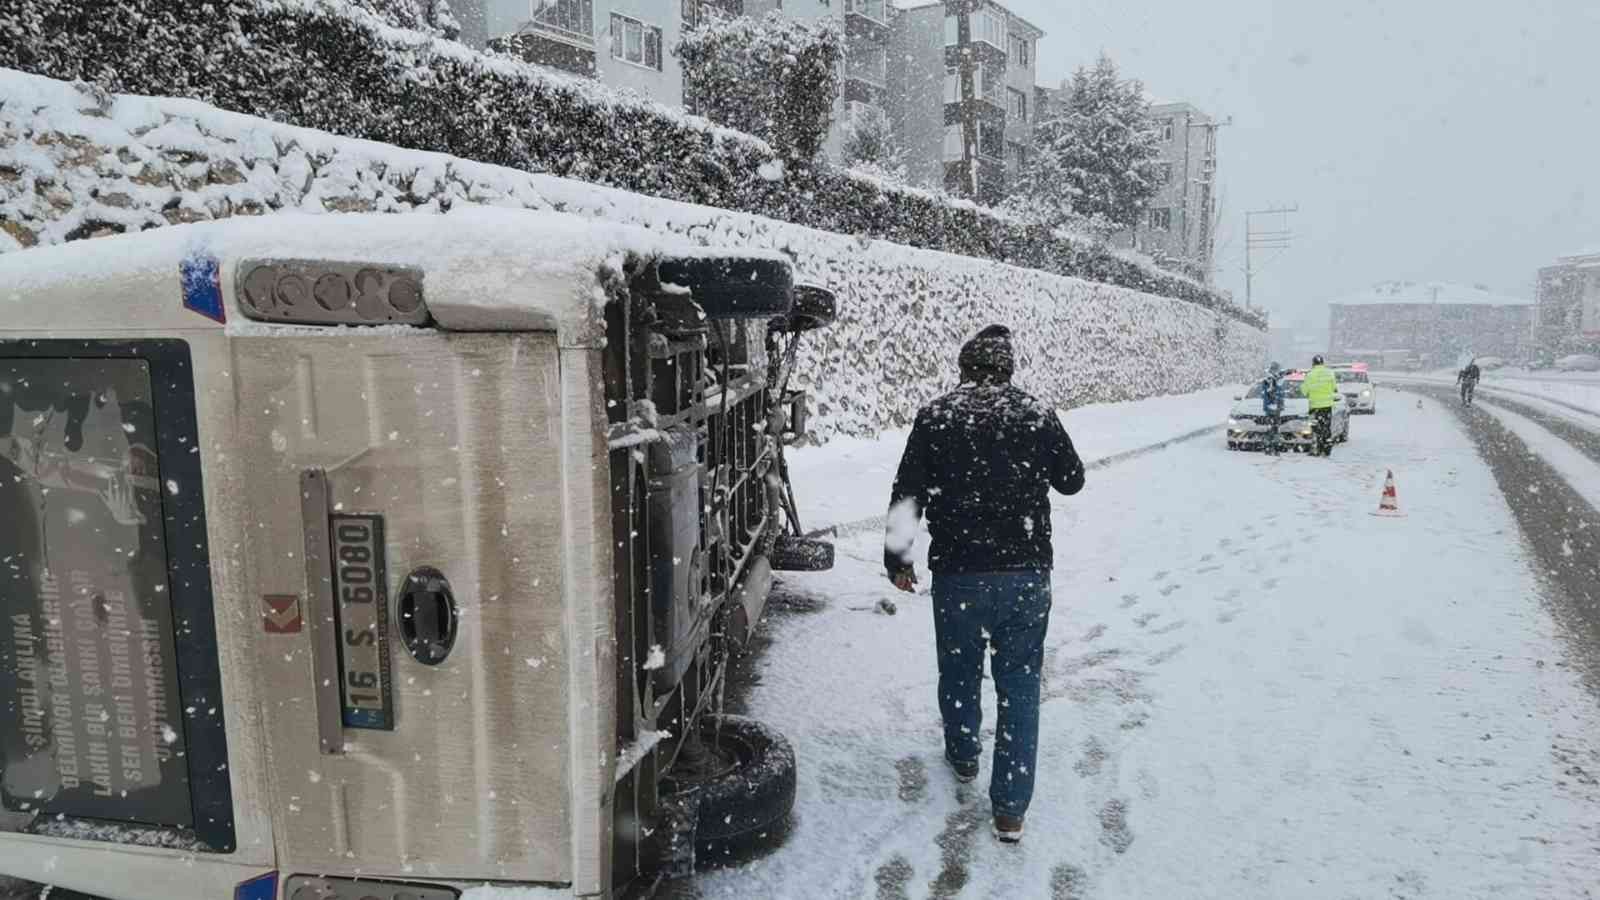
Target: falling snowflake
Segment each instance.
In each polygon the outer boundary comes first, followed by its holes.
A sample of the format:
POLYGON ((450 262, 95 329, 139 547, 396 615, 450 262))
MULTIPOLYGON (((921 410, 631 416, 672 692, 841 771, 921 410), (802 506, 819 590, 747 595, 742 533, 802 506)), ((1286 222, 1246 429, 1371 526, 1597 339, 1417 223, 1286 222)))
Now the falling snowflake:
POLYGON ((643 665, 643 669, 648 671, 660 669, 665 666, 666 661, 663 649, 660 645, 652 645, 646 660, 643 665))

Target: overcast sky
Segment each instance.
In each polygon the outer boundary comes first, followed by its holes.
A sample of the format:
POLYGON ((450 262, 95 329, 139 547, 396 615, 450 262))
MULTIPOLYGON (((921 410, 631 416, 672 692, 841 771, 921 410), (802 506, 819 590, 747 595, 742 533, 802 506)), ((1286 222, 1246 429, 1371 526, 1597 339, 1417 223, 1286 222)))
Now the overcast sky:
POLYGON ((1535 270, 1558 256, 1600 243, 1600 0, 1531 0, 1466 3, 1456 0, 1398 0, 1313 3, 1302 0, 1005 0, 1007 6, 1048 32, 1039 50, 1040 82, 1054 84, 1104 49, 1157 100, 1186 100, 1235 124, 1219 132, 1219 174, 1225 217, 1218 245, 1219 283, 1243 299, 1243 210, 1298 203, 1296 246, 1258 272, 1254 295, 1279 319, 1314 319, 1326 327, 1326 300, 1387 279, 1460 281, 1531 299, 1535 270))

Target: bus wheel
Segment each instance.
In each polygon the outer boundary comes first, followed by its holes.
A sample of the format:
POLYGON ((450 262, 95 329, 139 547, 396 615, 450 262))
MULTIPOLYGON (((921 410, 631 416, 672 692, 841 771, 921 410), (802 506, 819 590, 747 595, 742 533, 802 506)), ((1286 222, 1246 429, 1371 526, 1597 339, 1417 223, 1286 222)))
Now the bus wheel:
POLYGON ((786 833, 796 794, 796 761, 792 747, 782 735, 754 719, 729 715, 704 715, 699 722, 699 740, 690 742, 662 783, 663 791, 692 801, 697 811, 695 850, 697 865, 714 866, 742 862, 761 851, 777 846, 786 833))

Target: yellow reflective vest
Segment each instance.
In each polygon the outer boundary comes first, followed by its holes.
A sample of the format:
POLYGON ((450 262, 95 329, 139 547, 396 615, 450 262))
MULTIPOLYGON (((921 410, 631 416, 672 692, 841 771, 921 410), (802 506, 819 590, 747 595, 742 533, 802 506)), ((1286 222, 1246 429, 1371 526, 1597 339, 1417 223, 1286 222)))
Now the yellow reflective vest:
POLYGON ((1313 367, 1305 376, 1302 387, 1302 393, 1309 401, 1311 410, 1330 408, 1336 404, 1338 393, 1338 384, 1335 374, 1323 364, 1313 367))

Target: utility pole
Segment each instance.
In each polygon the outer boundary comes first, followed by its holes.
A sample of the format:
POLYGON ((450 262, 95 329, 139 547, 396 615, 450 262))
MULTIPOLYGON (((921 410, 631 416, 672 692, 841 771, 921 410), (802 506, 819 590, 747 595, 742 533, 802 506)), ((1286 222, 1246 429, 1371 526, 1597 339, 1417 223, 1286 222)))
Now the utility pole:
POLYGON ((1197 181, 1200 189, 1200 211, 1201 217, 1197 253, 1208 281, 1211 270, 1214 237, 1213 228, 1213 189, 1217 164, 1216 149, 1217 129, 1234 124, 1230 116, 1220 122, 1202 123, 1196 127, 1204 129, 1206 133, 1205 153, 1202 157, 1200 177, 1197 181))
POLYGON ((978 193, 978 131, 975 76, 976 58, 972 44, 972 12, 981 6, 984 0, 954 0, 957 10, 957 41, 960 84, 962 142, 963 146, 961 188, 966 198, 976 201, 978 193))
POLYGON ((1246 224, 1246 309, 1252 309, 1253 278, 1256 272, 1253 262, 1253 251, 1261 249, 1287 249, 1292 246, 1293 232, 1287 228, 1286 219, 1283 228, 1273 231, 1256 232, 1253 228, 1252 220, 1255 216, 1278 215, 1286 216, 1298 212, 1298 204, 1291 207, 1279 207, 1245 212, 1246 224))
POLYGON ((1191 259, 1190 250, 1188 209, 1190 189, 1193 182, 1191 163, 1193 112, 1185 112, 1185 145, 1183 175, 1183 187, 1180 202, 1180 225, 1182 240, 1181 256, 1187 261, 1191 259))

